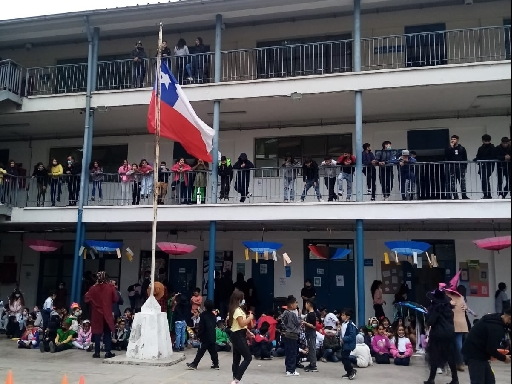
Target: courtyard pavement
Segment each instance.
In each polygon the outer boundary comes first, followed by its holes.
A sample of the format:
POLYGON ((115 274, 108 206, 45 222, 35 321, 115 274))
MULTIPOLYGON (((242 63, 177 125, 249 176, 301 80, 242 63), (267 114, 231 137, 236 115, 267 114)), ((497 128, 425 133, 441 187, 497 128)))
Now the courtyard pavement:
MULTIPOLYGON (((38 350, 17 350, 16 342, 5 339, 5 335, 0 335, 0 383, 4 383, 9 370, 13 370, 14 384, 60 384, 65 373, 70 384, 78 384, 81 375, 85 376, 85 384, 139 384, 143 383, 158 384, 231 384, 231 354, 220 353, 220 371, 210 370, 211 362, 207 353, 197 371, 188 371, 185 364, 192 361, 196 350, 187 350, 185 361, 170 367, 151 367, 103 364, 101 360, 92 359, 91 353, 75 350, 66 351, 54 354, 42 353, 38 350)), ((300 383, 323 384, 339 383, 343 370, 342 363, 319 363, 319 373, 309 373, 301 372, 301 377, 289 378, 284 377, 284 360, 280 358, 270 361, 252 361, 242 384, 276 384, 284 380, 300 383)), ((403 383, 422 384, 428 374, 423 357, 414 357, 411 367, 375 366, 359 370, 355 382, 374 384, 399 384, 403 383)), ((493 364, 498 383, 511 383, 511 366, 498 362, 493 364)), ((436 383, 443 384, 450 382, 450 377, 443 374, 437 378, 436 383)), ((469 384, 468 372, 459 374, 460 384, 469 384)))

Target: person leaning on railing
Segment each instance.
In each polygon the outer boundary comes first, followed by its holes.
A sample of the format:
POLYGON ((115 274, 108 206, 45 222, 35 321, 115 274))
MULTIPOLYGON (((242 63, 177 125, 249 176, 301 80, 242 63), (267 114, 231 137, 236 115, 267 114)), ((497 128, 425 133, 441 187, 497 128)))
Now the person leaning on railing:
POLYGON ((59 164, 57 159, 53 157, 52 162, 48 168, 49 170, 48 174, 50 177, 50 195, 52 206, 55 206, 56 202, 60 202, 61 192, 61 178, 63 175, 63 168, 61 164, 59 164))
POLYGON ((218 174, 221 180, 220 195, 219 199, 229 200, 230 187, 233 176, 233 168, 231 164, 231 159, 227 158, 226 156, 222 156, 218 166, 218 174))
POLYGON ((452 135, 450 141, 450 146, 445 151, 445 160, 453 163, 448 165, 448 171, 446 175, 448 191, 448 197, 450 198, 458 199, 458 196, 456 183, 459 182, 461 187, 462 199, 470 199, 467 195, 466 182, 467 162, 468 158, 466 149, 459 143, 459 136, 455 135, 452 135))
POLYGON ((484 134, 482 137, 482 146, 478 149, 476 157, 474 160, 478 162, 479 168, 479 174, 481 178, 481 182, 483 195, 483 199, 492 199, 491 186, 490 178, 495 168, 495 161, 492 161, 497 159, 497 155, 495 146, 491 142, 492 139, 490 135, 484 134))
POLYGON ((32 175, 32 179, 36 179, 37 187, 37 207, 44 206, 45 198, 48 182, 48 171, 44 166, 42 162, 39 162, 34 168, 32 175))
POLYGON ((4 177, 4 191, 5 195, 4 202, 10 204, 15 203, 18 186, 19 173, 18 168, 14 160, 10 160, 9 165, 6 170, 6 174, 4 177))
POLYGON ((196 200, 196 204, 205 204, 206 195, 207 179, 207 173, 209 169, 208 163, 204 162, 202 159, 198 159, 196 165, 191 169, 197 172, 194 181, 193 185, 194 189, 193 195, 196 200))
POLYGON ((496 147, 496 154, 498 161, 497 167, 498 179, 498 193, 504 200, 510 191, 511 167, 511 140, 507 137, 502 137, 500 145, 496 147), (503 179, 505 179, 505 184, 503 187, 503 179))
POLYGON ((3 164, 0 163, 0 205, 3 205, 4 201, 3 189, 4 177, 4 176, 7 172, 7 171, 3 169, 3 164))
POLYGON ((147 56, 141 41, 137 41, 135 48, 131 53, 131 55, 133 62, 133 88, 142 88, 144 85, 144 80, 146 72, 146 60, 147 56))

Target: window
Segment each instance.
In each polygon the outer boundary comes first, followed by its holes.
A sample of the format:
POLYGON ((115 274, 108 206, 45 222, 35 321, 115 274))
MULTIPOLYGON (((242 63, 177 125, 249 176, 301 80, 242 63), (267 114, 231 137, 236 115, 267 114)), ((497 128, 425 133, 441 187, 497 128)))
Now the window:
POLYGON ((418 67, 444 65, 447 64, 446 53, 445 33, 439 31, 445 31, 447 26, 443 23, 405 27, 407 51, 406 64, 407 67, 418 67))
POLYGON ((511 26, 511 19, 505 19, 504 22, 504 26, 505 26, 504 30, 505 36, 505 44, 506 60, 510 60, 511 58, 511 42, 510 38, 511 26))
MULTIPOLYGON (((271 138, 260 138, 255 140, 255 168, 279 168, 283 162, 287 154, 289 154, 301 162, 307 157, 311 157, 319 164, 323 161, 326 156, 338 157, 343 153, 352 153, 352 134, 340 134, 336 135, 303 136, 271 138)), ((274 172, 269 172, 267 176, 277 176, 277 170, 274 172)))
POLYGON ((258 78, 280 77, 299 76, 330 73, 348 72, 352 71, 352 49, 351 34, 343 34, 341 35, 334 35, 310 37, 305 38, 268 41, 264 41, 257 43, 257 48, 262 48, 256 51, 258 68, 258 78))
MULTIPOLYGON (((117 173, 118 168, 122 165, 124 160, 127 159, 128 153, 128 144, 124 145, 93 146, 92 151, 91 162, 98 161, 103 168, 104 173, 117 173)), ((64 166, 66 163, 68 156, 73 156, 77 162, 81 162, 83 157, 82 154, 82 147, 66 147, 62 148, 51 148, 48 164, 51 164, 52 159, 56 158, 60 164, 64 166)))
POLYGON ((407 132, 407 139, 408 149, 416 151, 418 156, 418 161, 423 162, 427 162, 444 161, 445 149, 448 146, 450 138, 450 134, 449 129, 435 129, 431 130, 411 130, 407 132))

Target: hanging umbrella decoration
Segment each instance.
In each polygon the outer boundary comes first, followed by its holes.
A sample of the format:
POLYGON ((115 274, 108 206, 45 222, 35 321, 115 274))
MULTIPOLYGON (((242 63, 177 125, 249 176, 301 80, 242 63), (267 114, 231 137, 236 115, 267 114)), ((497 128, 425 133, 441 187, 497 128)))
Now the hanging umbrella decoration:
POLYGON ((189 254, 195 250, 197 246, 186 244, 177 243, 169 242, 159 242, 157 244, 160 249, 161 250, 166 253, 170 255, 180 256, 189 254))
POLYGON ((351 252, 351 250, 347 248, 338 248, 330 247, 326 245, 309 245, 308 247, 313 255, 319 258, 323 259, 338 260, 342 260, 346 259, 351 252))
MULTIPOLYGON (((398 257, 400 255, 412 258, 412 263, 416 266, 418 263, 418 254, 425 253, 430 266, 431 267, 437 267, 438 265, 436 256, 433 253, 430 257, 427 250, 431 248, 430 244, 424 242, 408 241, 390 241, 384 243, 389 249, 395 253, 395 260, 397 264, 400 264, 398 257)), ((389 257, 388 253, 384 253, 384 258, 385 264, 390 264, 389 257)))
MULTIPOLYGON (((95 254, 104 253, 111 253, 115 252, 120 260, 121 256, 121 249, 123 245, 123 242, 102 241, 90 240, 86 240, 84 243, 85 246, 80 247, 79 254, 82 255, 85 260, 87 256, 87 250, 90 250, 92 259, 95 259, 95 254)), ((131 261, 133 257, 133 252, 127 247, 127 258, 131 261)))
POLYGON ((62 246, 62 243, 53 241, 38 239, 28 239, 24 241, 30 248, 37 252, 52 252, 58 249, 62 246))
POLYGON ((328 246, 318 245, 311 245, 311 243, 308 247, 313 255, 314 255, 319 258, 328 260, 329 256, 330 250, 328 246))
POLYGON ((498 251, 498 252, 504 249, 511 247, 511 236, 503 236, 501 237, 496 237, 474 240, 473 243, 478 247, 485 250, 498 251))

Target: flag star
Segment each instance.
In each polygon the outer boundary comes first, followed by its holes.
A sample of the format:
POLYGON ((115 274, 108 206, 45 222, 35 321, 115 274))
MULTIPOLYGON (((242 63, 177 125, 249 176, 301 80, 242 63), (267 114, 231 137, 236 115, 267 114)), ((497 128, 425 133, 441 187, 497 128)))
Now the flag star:
POLYGON ((162 72, 160 76, 160 80, 161 84, 165 84, 166 88, 169 89, 169 85, 171 82, 171 80, 168 74, 162 72))

